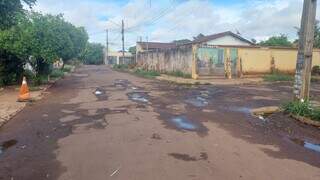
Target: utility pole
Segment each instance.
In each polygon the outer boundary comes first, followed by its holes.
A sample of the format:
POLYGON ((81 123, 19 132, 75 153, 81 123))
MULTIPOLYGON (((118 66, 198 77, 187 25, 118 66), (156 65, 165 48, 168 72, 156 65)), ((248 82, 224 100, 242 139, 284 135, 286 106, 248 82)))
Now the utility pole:
POLYGON ((124 62, 125 55, 124 48, 124 20, 122 20, 122 31, 121 29, 122 37, 122 59, 123 57, 122 62, 124 62))
POLYGON ((305 100, 309 99, 310 80, 311 76, 313 46, 314 36, 315 20, 316 12, 317 0, 304 0, 303 11, 301 21, 301 27, 299 33, 298 56, 297 54, 296 72, 294 86, 294 94, 296 100, 305 100))
POLYGON ((148 36, 146 36, 146 40, 147 52, 149 51, 149 45, 148 36))
POLYGON ((108 29, 106 29, 106 59, 105 64, 108 64, 108 55, 109 51, 108 53, 109 47, 108 34, 108 29))

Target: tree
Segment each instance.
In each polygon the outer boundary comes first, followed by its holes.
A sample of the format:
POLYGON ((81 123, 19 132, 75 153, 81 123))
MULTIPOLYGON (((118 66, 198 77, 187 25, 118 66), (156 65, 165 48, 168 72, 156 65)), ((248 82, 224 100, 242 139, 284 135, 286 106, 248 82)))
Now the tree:
POLYGON ((69 23, 64 20, 62 15, 52 16, 54 15, 43 15, 39 13, 32 12, 20 17, 16 25, 6 30, 0 31, 0 49, 4 52, 11 53, 22 59, 26 62, 27 60, 33 67, 37 74, 48 74, 50 71, 50 67, 52 63, 60 58, 62 58, 65 62, 70 59, 79 57, 84 49, 88 39, 87 33, 83 27, 78 28, 69 23))
POLYGON ((201 33, 199 34, 195 37, 192 38, 195 40, 197 40, 202 38, 206 36, 201 33))
POLYGON ((269 39, 265 41, 261 41, 259 44, 259 45, 264 46, 277 46, 288 47, 292 47, 292 42, 289 41, 287 36, 283 34, 278 35, 280 36, 273 36, 269 38, 269 39))
POLYGON ((16 24, 20 15, 24 13, 22 2, 23 1, 24 2, 31 7, 32 6, 35 4, 36 0, 0 0, 0 30, 8 29, 9 28, 16 24))
POLYGON ((129 48, 129 52, 132 54, 136 54, 136 46, 133 46, 129 48))
POLYGON ((104 46, 98 43, 87 43, 87 44, 86 48, 81 57, 82 60, 84 64, 94 64, 96 65, 103 64, 103 52, 104 46))
POLYGON ((315 25, 314 38, 314 47, 316 48, 320 48, 320 32, 319 21, 317 20, 315 25))
POLYGON ((257 40, 253 38, 252 37, 251 42, 254 44, 258 43, 257 42, 257 40))

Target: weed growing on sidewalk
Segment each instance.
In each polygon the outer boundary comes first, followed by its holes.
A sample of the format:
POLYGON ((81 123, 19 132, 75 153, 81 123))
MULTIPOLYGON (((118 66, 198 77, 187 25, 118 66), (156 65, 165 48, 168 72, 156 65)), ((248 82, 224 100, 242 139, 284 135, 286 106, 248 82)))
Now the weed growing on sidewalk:
POLYGON ((139 76, 141 76, 147 78, 154 78, 161 75, 159 74, 161 73, 159 73, 155 71, 148 71, 141 69, 137 69, 133 72, 139 76))
POLYGON ((264 81, 272 82, 281 81, 293 81, 294 79, 294 77, 290 75, 278 73, 276 73, 272 74, 266 75, 263 77, 264 81))
POLYGON ((170 72, 164 73, 171 76, 186 78, 191 79, 192 75, 191 77, 191 74, 184 73, 181 71, 172 71, 174 72, 170 72))
POLYGON ((320 108, 313 107, 310 103, 309 101, 291 101, 293 102, 289 102, 283 105, 282 108, 286 113, 291 113, 291 114, 309 118, 316 121, 320 121, 320 108))

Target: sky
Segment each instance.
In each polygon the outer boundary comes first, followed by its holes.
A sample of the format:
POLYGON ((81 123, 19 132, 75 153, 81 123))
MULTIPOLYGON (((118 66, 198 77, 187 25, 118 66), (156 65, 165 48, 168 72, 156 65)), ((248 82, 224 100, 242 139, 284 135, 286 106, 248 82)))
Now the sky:
POLYGON ((106 29, 109 29, 109 38, 111 49, 116 50, 121 49, 121 21, 124 20, 125 34, 125 48, 127 49, 135 44, 140 38, 144 41, 169 42, 179 39, 191 39, 200 33, 208 35, 225 31, 239 32, 244 37, 248 39, 264 40, 273 35, 285 34, 292 40, 296 39, 296 27, 300 27, 300 20, 302 12, 303 0, 37 0, 37 5, 32 9, 44 13, 57 14, 62 13, 66 20, 77 26, 81 26, 85 27, 89 35, 89 41, 105 44, 106 40, 106 29))

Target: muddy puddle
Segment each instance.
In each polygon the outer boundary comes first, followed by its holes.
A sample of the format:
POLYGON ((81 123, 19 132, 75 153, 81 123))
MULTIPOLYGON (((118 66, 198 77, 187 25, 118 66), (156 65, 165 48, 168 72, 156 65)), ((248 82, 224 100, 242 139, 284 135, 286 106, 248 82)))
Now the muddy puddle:
POLYGON ((148 93, 144 92, 130 92, 132 93, 128 93, 127 95, 130 100, 141 103, 147 103, 149 102, 148 97, 149 99, 148 93))
POLYGON ((296 138, 290 138, 290 141, 294 142, 294 143, 303 147, 309 150, 310 150, 320 153, 320 144, 316 144, 306 141, 296 138))
POLYGON ((105 90, 101 88, 98 88, 93 92, 98 99, 99 100, 108 100, 108 96, 106 94, 106 90, 105 90))
POLYGON ((167 155, 174 157, 176 159, 186 161, 192 161, 207 160, 208 158, 208 157, 207 153, 203 152, 201 152, 199 157, 193 156, 187 154, 177 153, 170 153, 167 155))
POLYGON ((16 140, 10 140, 3 142, 0 146, 0 155, 4 153, 6 150, 15 145, 16 145, 18 141, 16 140))
POLYGON ((170 123, 172 123, 175 127, 179 129, 191 131, 195 131, 199 129, 200 129, 200 125, 192 121, 185 116, 178 116, 174 117, 170 119, 170 123))
POLYGON ((117 79, 114 81, 114 85, 116 88, 124 90, 128 88, 130 85, 131 84, 130 81, 129 81, 125 79, 117 79))
POLYGON ((210 103, 207 101, 208 100, 200 96, 198 96, 196 97, 190 98, 184 101, 187 103, 193 106, 201 108, 202 107, 204 107, 208 105, 210 103))

